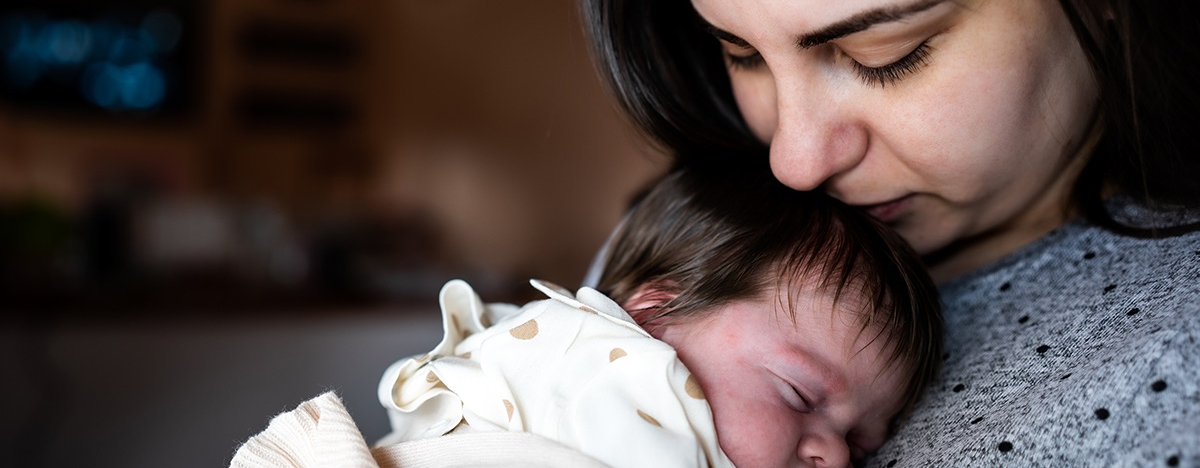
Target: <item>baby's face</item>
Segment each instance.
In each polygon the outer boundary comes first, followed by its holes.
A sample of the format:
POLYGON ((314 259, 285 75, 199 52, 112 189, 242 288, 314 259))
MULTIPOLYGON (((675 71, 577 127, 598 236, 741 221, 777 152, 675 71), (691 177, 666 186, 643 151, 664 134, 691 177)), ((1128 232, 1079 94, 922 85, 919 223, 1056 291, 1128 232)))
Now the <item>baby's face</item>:
POLYGON ((759 300, 733 303, 715 310, 703 319, 672 324, 655 330, 655 335, 676 348, 682 361, 697 378, 712 408, 720 446, 737 466, 746 468, 796 466, 843 467, 877 449, 886 439, 889 419, 901 409, 902 372, 885 367, 880 339, 868 344, 876 333, 862 332, 853 319, 857 304, 847 293, 835 307, 831 293, 806 291, 792 297, 795 325, 787 313, 788 297, 772 293, 759 300))

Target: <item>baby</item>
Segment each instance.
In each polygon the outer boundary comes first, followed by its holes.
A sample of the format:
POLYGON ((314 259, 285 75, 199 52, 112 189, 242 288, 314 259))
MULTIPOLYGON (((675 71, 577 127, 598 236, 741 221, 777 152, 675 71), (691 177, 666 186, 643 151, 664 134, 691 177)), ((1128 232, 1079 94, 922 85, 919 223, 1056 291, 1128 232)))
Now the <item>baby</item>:
POLYGON ((544 436, 615 467, 662 466, 730 467, 845 466, 877 449, 889 434, 890 424, 913 406, 925 384, 935 378, 941 362, 941 319, 936 290, 917 257, 901 239, 865 215, 822 195, 789 190, 765 172, 739 174, 691 169, 672 172, 638 199, 613 241, 598 288, 582 288, 575 294, 545 282, 531 282, 550 298, 521 306, 483 303, 464 281, 451 281, 441 291, 445 338, 430 354, 394 363, 381 381, 380 394, 394 430, 376 446, 470 431, 522 431, 544 436))

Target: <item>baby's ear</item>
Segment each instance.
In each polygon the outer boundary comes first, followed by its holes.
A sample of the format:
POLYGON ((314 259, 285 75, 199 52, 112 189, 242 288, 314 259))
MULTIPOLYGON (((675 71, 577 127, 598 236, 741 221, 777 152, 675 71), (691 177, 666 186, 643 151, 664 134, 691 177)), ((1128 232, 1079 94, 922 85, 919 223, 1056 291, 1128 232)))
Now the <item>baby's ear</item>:
POLYGON ((632 296, 621 305, 639 325, 647 326, 647 321, 662 307, 678 296, 678 286, 672 282, 655 282, 641 285, 632 296))

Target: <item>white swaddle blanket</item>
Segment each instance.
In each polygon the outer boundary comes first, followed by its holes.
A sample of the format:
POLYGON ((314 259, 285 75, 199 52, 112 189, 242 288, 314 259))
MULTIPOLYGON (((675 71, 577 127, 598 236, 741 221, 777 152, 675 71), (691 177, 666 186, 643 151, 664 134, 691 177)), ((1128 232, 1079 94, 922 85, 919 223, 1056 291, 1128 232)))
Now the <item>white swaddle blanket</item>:
POLYGON ((577 296, 562 288, 539 280, 530 283, 550 297, 518 308, 507 304, 484 304, 467 283, 456 280, 444 285, 440 297, 445 332, 442 342, 428 354, 394 363, 386 372, 378 390, 381 401, 388 411, 393 431, 376 445, 382 446, 463 432, 494 431, 526 432, 562 443, 613 467, 733 467, 717 443, 711 410, 698 384, 669 345, 650 336, 612 300, 590 288, 581 288, 577 296))

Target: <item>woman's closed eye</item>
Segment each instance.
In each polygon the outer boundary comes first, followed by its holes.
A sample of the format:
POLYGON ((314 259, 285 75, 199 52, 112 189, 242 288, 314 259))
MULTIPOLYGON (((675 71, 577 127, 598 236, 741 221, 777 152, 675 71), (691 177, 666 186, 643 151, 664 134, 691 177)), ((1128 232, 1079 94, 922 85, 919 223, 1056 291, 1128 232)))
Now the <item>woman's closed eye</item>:
POLYGON ((728 46, 723 49, 723 53, 726 63, 730 68, 742 70, 748 70, 756 68, 764 64, 764 60, 760 53, 756 50, 751 48, 745 48, 734 46, 728 46), (737 50, 729 50, 732 48, 737 50))
MULTIPOLYGON (((865 65, 846 54, 855 73, 863 83, 872 86, 885 87, 896 83, 911 74, 921 70, 928 63, 932 50, 928 39, 919 44, 907 54, 890 63, 878 66, 869 66, 865 65)), ((761 54, 756 49, 726 46, 722 51, 727 65, 733 70, 753 70, 763 66, 765 62, 761 54)))
POLYGON ((875 67, 866 66, 851 57, 852 66, 858 76, 865 84, 882 87, 893 85, 910 74, 918 71, 928 63, 932 49, 929 44, 929 40, 925 40, 907 54, 890 63, 875 67))

